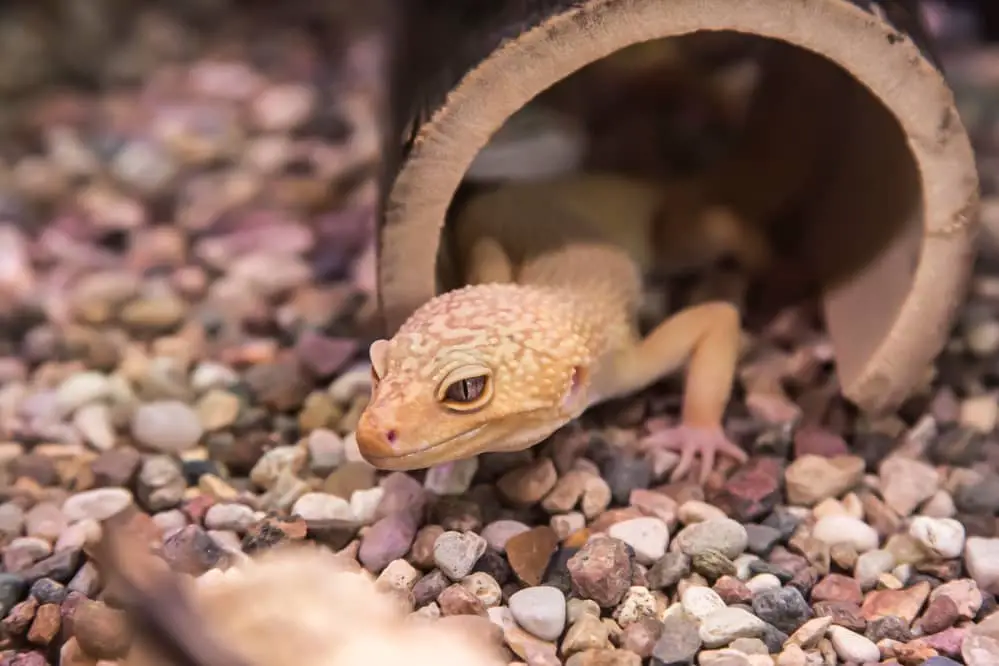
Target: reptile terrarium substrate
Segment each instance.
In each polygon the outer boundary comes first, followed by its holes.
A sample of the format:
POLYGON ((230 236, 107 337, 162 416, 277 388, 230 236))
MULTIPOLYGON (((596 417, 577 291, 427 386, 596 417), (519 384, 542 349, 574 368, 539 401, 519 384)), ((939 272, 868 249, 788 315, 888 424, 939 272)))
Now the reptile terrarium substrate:
MULTIPOLYGON (((845 396, 867 410, 896 406, 919 381, 944 342, 972 266, 979 186, 971 148, 949 89, 910 1, 892 0, 508 0, 483 3, 412 1, 400 20, 400 36, 394 43, 390 130, 387 137, 384 209, 379 221, 379 293, 387 330, 394 331, 408 314, 440 290, 437 267, 442 228, 455 194, 479 153, 506 121, 535 97, 588 65, 635 44, 707 31, 736 33, 779 43, 778 74, 763 82, 753 100, 759 122, 750 121, 748 143, 779 145, 782 140, 803 155, 808 168, 769 173, 770 178, 802 177, 779 212, 765 207, 767 214, 794 215, 801 229, 795 253, 821 280, 826 322, 835 347, 837 370, 845 396), (793 106, 800 95, 802 111, 793 106)), ((748 197, 783 186, 764 179, 748 197)))

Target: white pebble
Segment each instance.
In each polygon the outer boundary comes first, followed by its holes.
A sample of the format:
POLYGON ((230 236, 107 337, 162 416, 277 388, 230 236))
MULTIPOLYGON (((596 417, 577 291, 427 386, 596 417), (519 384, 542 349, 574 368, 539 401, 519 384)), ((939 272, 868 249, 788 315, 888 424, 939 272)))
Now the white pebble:
POLYGON ((773 574, 767 573, 763 573, 755 576, 746 582, 747 588, 754 594, 768 590, 778 589, 783 586, 779 578, 773 574))
POLYGON ((861 520, 845 515, 829 515, 817 521, 812 532, 813 537, 831 546, 838 544, 849 544, 857 553, 863 553, 878 548, 879 542, 879 535, 875 529, 861 520))
POLYGON ((103 521, 129 506, 133 503, 133 497, 131 492, 124 488, 110 487, 90 490, 73 495, 66 499, 62 506, 62 511, 64 515, 71 523, 89 518, 98 521, 103 521))
POLYGON ((210 507, 204 517, 205 527, 211 530, 229 530, 242 533, 256 522, 255 513, 251 507, 237 503, 219 503, 210 507))
POLYGON ((999 538, 971 537, 966 540, 964 555, 964 561, 969 574, 973 578, 980 588, 988 590, 994 587, 999 581, 999 538))
POLYGON ((55 398, 57 406, 61 414, 68 415, 85 404, 102 400, 108 397, 110 393, 110 387, 107 376, 101 373, 93 371, 87 371, 74 374, 65 379, 56 390, 55 398))
POLYGON ((362 489, 354 491, 350 500, 350 509, 354 519, 361 523, 366 525, 374 522, 377 509, 385 492, 384 488, 380 486, 376 486, 368 489, 362 489))
POLYGON ((639 563, 649 566, 653 564, 663 557, 669 542, 669 529, 665 522, 659 518, 653 517, 642 517, 623 521, 613 524, 608 530, 608 535, 624 542, 632 547, 639 563))
POLYGON ((828 635, 835 651, 844 662, 863 663, 879 662, 881 657, 879 648, 876 644, 864 636, 837 625, 828 628, 828 635))
POLYGON ((678 507, 677 513, 677 517, 680 522, 685 525, 716 519, 725 519, 729 517, 720 509, 712 505, 702 501, 694 500, 688 500, 678 507))
POLYGON ((468 575, 484 552, 487 546, 485 539, 472 532, 446 531, 437 538, 433 547, 433 555, 435 563, 440 570, 452 580, 458 581, 468 575))
POLYGON ((681 598, 682 607, 688 614, 700 620, 704 620, 709 615, 726 607, 724 600, 713 589, 702 586, 691 586, 683 591, 681 598))
POLYGON ((188 404, 175 400, 162 400, 141 405, 132 416, 131 431, 134 438, 146 447, 162 453, 177 453, 193 447, 197 444, 204 432, 198 415, 188 404))
POLYGON ((739 580, 744 582, 750 579, 753 575, 750 569, 751 564, 762 559, 758 556, 750 553, 746 553, 734 559, 733 563, 736 569, 736 576, 739 580))
POLYGON ((737 638, 756 638, 760 636, 767 630, 766 622, 740 607, 725 607, 710 614, 702 620, 699 630, 699 634, 704 646, 710 649, 721 647, 730 643, 737 638))
POLYGON ((355 517, 350 504, 344 499, 332 494, 317 492, 311 492, 303 495, 295 502, 291 510, 292 515, 297 515, 307 521, 341 520, 354 521, 355 517))
POLYGON ((73 424, 88 443, 95 449, 99 451, 107 451, 114 448, 116 439, 109 407, 102 403, 90 403, 79 408, 73 418, 73 424))
POLYGON ((566 618, 566 599, 559 589, 549 586, 540 586, 522 589, 509 597, 509 609, 518 625, 533 635, 543 640, 554 641, 559 638, 565 626, 566 618))
POLYGON ((994 395, 983 395, 967 398, 961 402, 959 420, 962 425, 986 434, 993 432, 999 419, 999 405, 994 395))
POLYGON ((951 559, 959 557, 963 550, 965 538, 965 529, 959 521, 949 518, 935 518, 916 516, 910 524, 909 534, 936 556, 943 559, 951 559))
POLYGON ((425 476, 424 487, 429 491, 439 496, 454 495, 461 495, 469 489, 474 476, 478 468, 478 457, 473 457, 437 465, 428 469, 425 476))

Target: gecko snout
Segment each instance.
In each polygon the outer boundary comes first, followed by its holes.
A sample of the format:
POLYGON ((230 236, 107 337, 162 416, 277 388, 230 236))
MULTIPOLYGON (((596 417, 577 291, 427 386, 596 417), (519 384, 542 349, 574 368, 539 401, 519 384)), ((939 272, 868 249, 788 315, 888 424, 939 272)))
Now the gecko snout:
POLYGON ((398 454, 397 446, 399 438, 399 430, 391 424, 385 423, 377 417, 370 413, 365 413, 359 421, 356 431, 356 437, 360 453, 365 457, 390 457, 398 454))

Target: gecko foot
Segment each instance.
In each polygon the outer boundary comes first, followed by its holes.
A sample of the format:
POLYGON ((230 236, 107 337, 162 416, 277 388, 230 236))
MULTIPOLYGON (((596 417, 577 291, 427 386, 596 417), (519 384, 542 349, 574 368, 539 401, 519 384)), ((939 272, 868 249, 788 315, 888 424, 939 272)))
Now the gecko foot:
POLYGON ((653 432, 640 441, 640 447, 646 450, 659 448, 680 452, 680 459, 669 480, 677 481, 692 469, 695 455, 700 455, 701 463, 699 482, 703 484, 714 467, 717 454, 724 454, 742 463, 748 462, 748 456, 744 450, 730 440, 720 426, 707 428, 682 425, 653 432))

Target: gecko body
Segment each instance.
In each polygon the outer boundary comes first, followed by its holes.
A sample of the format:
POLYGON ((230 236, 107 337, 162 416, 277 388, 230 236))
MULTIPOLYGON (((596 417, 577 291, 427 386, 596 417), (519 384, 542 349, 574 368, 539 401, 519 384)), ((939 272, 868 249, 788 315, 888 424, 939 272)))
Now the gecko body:
POLYGON ((688 369, 680 425, 648 436, 642 444, 680 452, 673 478, 684 476, 700 455, 702 482, 721 453, 743 462, 747 455, 723 434, 722 417, 732 389, 740 337, 740 316, 734 305, 720 300, 692 306, 669 317, 643 337, 639 332, 637 315, 644 278, 662 263, 694 263, 736 240, 739 223, 722 209, 704 210, 675 244, 655 228, 684 218, 679 213, 663 218, 665 193, 661 185, 611 175, 589 174, 505 186, 472 199, 455 220, 458 265, 467 286, 441 294, 418 308, 391 338, 371 344, 372 395, 355 431, 361 455, 376 467, 388 470, 411 470, 449 462, 486 452, 519 450, 535 445, 593 405, 643 389, 686 365, 688 369))

